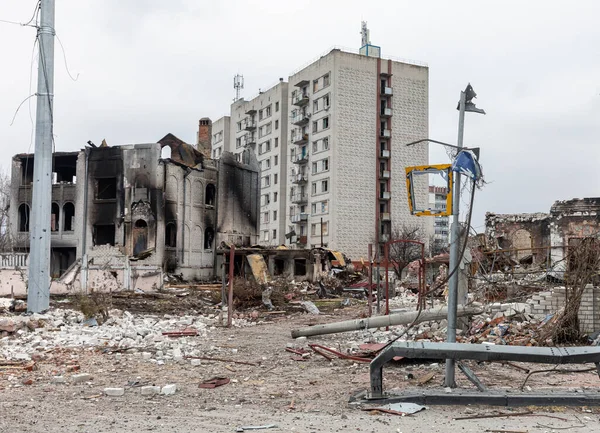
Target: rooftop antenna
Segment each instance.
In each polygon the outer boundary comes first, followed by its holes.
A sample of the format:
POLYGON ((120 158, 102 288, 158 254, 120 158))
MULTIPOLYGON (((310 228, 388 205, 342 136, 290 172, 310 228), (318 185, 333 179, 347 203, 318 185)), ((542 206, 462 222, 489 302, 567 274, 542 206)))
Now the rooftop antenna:
POLYGON ((367 22, 362 20, 361 25, 361 47, 363 47, 370 44, 370 33, 367 27, 367 22))
POLYGON ((243 75, 237 74, 234 77, 233 84, 234 82, 233 86, 235 90, 235 95, 234 102, 238 101, 240 98, 240 92, 244 87, 244 82, 243 75))

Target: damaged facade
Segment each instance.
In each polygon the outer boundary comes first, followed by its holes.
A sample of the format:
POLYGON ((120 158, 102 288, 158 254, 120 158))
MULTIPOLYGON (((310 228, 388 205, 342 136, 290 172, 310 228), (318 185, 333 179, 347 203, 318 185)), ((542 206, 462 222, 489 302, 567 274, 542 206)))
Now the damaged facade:
MULTIPOLYGON (((256 242, 258 226, 258 163, 252 151, 245 152, 243 161, 237 162, 225 152, 220 162, 209 159, 210 150, 192 147, 170 133, 156 143, 115 146, 88 147, 77 152, 58 152, 54 154, 52 197, 51 276, 56 279, 81 272, 80 283, 84 289, 93 285, 91 271, 97 267, 110 272, 127 289, 135 289, 144 276, 150 276, 151 286, 162 286, 162 272, 182 274, 184 278, 211 278, 214 274, 215 254, 218 243, 224 240, 246 246, 256 242)), ((29 229, 34 155, 13 156, 9 229, 16 252, 27 253, 29 246, 29 229)))
POLYGON ((569 247, 576 246, 580 239, 591 236, 598 236, 600 229, 600 198, 582 198, 555 202, 548 213, 520 214, 503 214, 487 213, 485 222, 486 228, 485 248, 489 251, 505 251, 502 259, 507 265, 528 264, 544 265, 549 267, 555 266, 556 276, 561 277, 564 270, 564 261, 569 247))

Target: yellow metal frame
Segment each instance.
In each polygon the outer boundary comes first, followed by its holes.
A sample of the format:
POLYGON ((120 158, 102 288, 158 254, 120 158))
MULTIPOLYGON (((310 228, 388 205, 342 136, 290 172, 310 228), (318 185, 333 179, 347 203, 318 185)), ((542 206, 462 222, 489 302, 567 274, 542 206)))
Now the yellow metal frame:
POLYGON ((452 189, 453 181, 453 173, 451 170, 451 164, 438 164, 436 165, 427 165, 406 167, 406 175, 407 193, 410 211, 412 215, 419 216, 447 216, 452 215, 452 197, 453 193, 452 189), (433 209, 416 209, 413 190, 413 174, 435 173, 436 172, 447 172, 447 188, 448 192, 446 200, 446 209, 444 210, 437 211, 433 209))

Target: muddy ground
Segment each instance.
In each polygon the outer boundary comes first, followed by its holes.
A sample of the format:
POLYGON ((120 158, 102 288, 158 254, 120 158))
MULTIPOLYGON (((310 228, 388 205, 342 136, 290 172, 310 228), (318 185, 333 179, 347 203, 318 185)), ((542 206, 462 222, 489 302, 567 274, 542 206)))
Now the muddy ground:
MULTIPOLYGON (((449 407, 433 406, 412 416, 402 417, 367 411, 348 403, 349 396, 369 386, 368 364, 336 359, 331 362, 315 354, 304 361, 293 360, 294 355, 285 351, 286 343, 306 347, 306 342, 299 344, 289 336, 292 328, 359 317, 364 307, 359 305, 318 316, 298 313, 269 317, 257 326, 231 329, 218 328, 211 331, 206 345, 221 348, 221 356, 232 361, 252 362, 256 366, 224 362, 202 361, 201 365, 192 366, 189 360, 178 362, 168 361, 162 365, 143 360, 139 353, 104 353, 99 350, 54 350, 51 359, 38 361, 36 371, 4 370, 0 371, 0 432, 203 432, 234 432, 238 426, 275 424, 279 427, 263 431, 326 432, 445 432, 453 430, 464 432, 508 431, 519 432, 600 432, 600 411, 596 408, 500 408, 471 406, 449 407), (163 385, 177 383, 177 394, 169 396, 141 396, 140 385, 163 385), (520 412, 531 410, 533 415, 471 420, 452 420, 459 416, 472 416, 479 413, 520 412), (231 383, 215 389, 199 389, 199 382, 217 376, 231 378, 231 383), (69 378, 76 373, 90 373, 93 378, 87 383, 69 384, 69 378), (105 387, 125 387, 125 396, 109 397, 102 394, 105 387), (51 377, 62 374, 67 380, 66 384, 54 384, 51 377), (79 371, 71 372, 69 365, 79 365, 79 371)), ((417 378, 434 371, 436 375, 425 387, 441 387, 444 365, 433 363, 398 363, 385 369, 385 388, 416 388, 417 378)), ((532 376, 528 383, 532 390, 587 388, 597 391, 600 382, 596 373, 560 374, 552 372, 532 376)), ((485 384, 512 389, 519 386, 527 374, 511 366, 469 363, 485 384)), ((354 332, 313 338, 307 341, 342 348, 350 342, 365 343, 369 333, 354 332)), ((472 390, 472 385, 458 374, 459 386, 472 390)), ((528 366, 537 370, 545 366, 528 366)))

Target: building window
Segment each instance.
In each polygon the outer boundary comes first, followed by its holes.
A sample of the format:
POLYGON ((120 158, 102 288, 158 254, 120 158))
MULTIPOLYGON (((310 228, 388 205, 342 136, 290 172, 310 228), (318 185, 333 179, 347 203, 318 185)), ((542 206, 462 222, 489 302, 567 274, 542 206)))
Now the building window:
POLYGON ((316 141, 312 143, 312 151, 313 153, 317 153, 318 151, 318 141, 316 141))
POLYGON ((240 121, 238 122, 237 123, 237 130, 238 132, 242 130, 242 122, 240 121))
POLYGON ((75 208, 73 203, 68 202, 63 205, 63 219, 64 217, 63 226, 63 231, 73 231, 75 223, 75 208))
POLYGON ((278 137, 275 137, 274 142, 274 147, 277 148, 278 146, 278 137))
POLYGON ((278 155, 275 155, 274 158, 274 166, 277 166, 278 164, 278 155))
POLYGON ((263 110, 259 110, 259 120, 262 120, 263 118, 263 110))
POLYGON ((324 180, 322 181, 321 182, 321 192, 328 192, 328 180, 324 180))
POLYGON ((205 230, 204 243, 204 249, 207 250, 212 249, 212 247, 214 239, 214 231, 211 227, 207 227, 205 230))
POLYGON ((59 231, 60 212, 60 208, 58 204, 56 203, 52 203, 51 206, 51 231, 59 231))
POLYGON ((263 161, 265 169, 270 169, 271 167, 271 162, 270 158, 268 158, 263 161))
POLYGON ((313 236, 317 235, 317 224, 311 224, 311 235, 313 236))
POLYGON ((323 140, 322 144, 323 150, 328 150, 329 148, 329 137, 325 137, 323 140))
POLYGON ((313 174, 317 173, 317 162, 313 162, 312 165, 312 172, 313 174))
POLYGON ((317 121, 313 121, 312 130, 313 133, 316 133, 318 129, 318 123, 317 121))
POLYGON ((270 176, 265 176, 262 178, 263 182, 263 187, 269 187, 270 185, 270 176))
POLYGON ((276 240, 277 238, 277 231, 278 230, 274 229, 272 231, 272 236, 273 240, 276 240))
POLYGON ((329 170, 329 166, 328 162, 329 162, 328 158, 322 160, 322 171, 327 171, 329 170))
POLYGON ((329 126, 329 117, 326 117, 322 119, 322 121, 323 129, 327 129, 329 126))
POLYGON ((316 194, 317 192, 317 183, 315 182, 316 183, 312 183, 312 194, 316 194))
POLYGON ((276 185, 278 182, 278 175, 276 172, 274 175, 274 184, 276 185))
POLYGON ((328 235, 328 222, 324 222, 320 224, 321 228, 321 234, 326 235, 328 235))
POLYGON ((133 231, 133 255, 135 256, 146 250, 147 250, 148 234, 148 226, 145 220, 140 219, 135 221, 133 231))
POLYGON ((322 201, 321 204, 321 213, 327 213, 328 211, 328 201, 322 201))
POLYGON ((318 87, 318 80, 313 80, 313 93, 317 92, 319 88, 318 87))
POLYGON ((236 138, 236 148, 240 148, 242 145, 242 141, 241 137, 237 137, 239 138, 236 138))
POLYGON ((105 200, 116 199, 117 189, 117 185, 116 178, 100 178, 96 180, 97 185, 96 196, 97 200, 105 200))
POLYGON ((279 126, 279 120, 275 120, 275 130, 278 130, 279 126))
POLYGON ((313 101, 313 113, 317 113, 319 111, 319 107, 318 100, 314 100, 316 101, 313 101))
POLYGON ((323 97, 323 108, 329 108, 330 106, 330 98, 329 94, 328 94, 323 97))
POLYGON ((269 212, 267 211, 268 212, 264 212, 263 215, 262 219, 262 223, 269 223, 269 212))
POLYGON ((276 221, 277 219, 277 211, 275 211, 277 210, 273 211, 273 221, 276 221))
POLYGON ((212 206, 214 206, 215 203, 216 189, 214 184, 209 183, 206 185, 205 192, 205 205, 212 206))
POLYGON ((271 116, 271 105, 269 105, 268 107, 267 105, 265 112, 266 110, 266 115, 264 116, 268 117, 271 116))
POLYGON ((176 228, 176 224, 174 222, 170 222, 166 224, 165 229, 165 246, 168 247, 175 248, 176 246, 177 234, 176 228))
POLYGON ((29 232, 30 214, 30 207, 26 204, 24 203, 19 206, 18 213, 19 232, 29 232))
POLYGON ((270 231, 267 230, 263 231, 263 241, 269 241, 269 232, 270 231))
POLYGON ((276 102, 275 105, 275 111, 278 112, 279 110, 279 102, 276 102))
POLYGON ((330 74, 328 73, 323 76, 323 87, 326 87, 330 85, 330 74))
POLYGON ((265 126, 265 135, 270 134, 272 131, 272 123, 270 122, 266 125, 265 126))
POLYGON ((106 244, 114 246, 115 244, 115 225, 114 224, 110 225, 94 225, 93 232, 93 244, 96 245, 106 245, 106 244))
POLYGON ((276 192, 274 192, 273 195, 273 201, 276 202, 277 202, 278 197, 278 193, 276 192))

